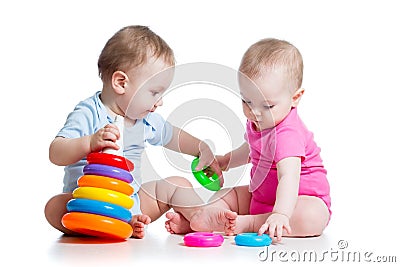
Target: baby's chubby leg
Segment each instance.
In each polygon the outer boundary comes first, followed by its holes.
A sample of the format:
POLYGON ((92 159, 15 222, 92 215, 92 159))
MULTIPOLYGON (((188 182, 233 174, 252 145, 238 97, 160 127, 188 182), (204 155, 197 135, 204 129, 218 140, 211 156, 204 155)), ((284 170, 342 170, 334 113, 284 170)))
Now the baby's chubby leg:
POLYGON ((63 226, 61 222, 63 216, 68 212, 66 206, 68 201, 72 199, 72 193, 63 193, 55 196, 50 199, 47 203, 44 210, 45 216, 50 225, 62 232, 68 235, 81 235, 68 229, 63 226))
POLYGON ((143 214, 147 214, 153 222, 156 220, 162 215, 172 208, 176 211, 181 212, 185 218, 194 210, 204 203, 197 195, 189 181, 182 177, 174 176, 163 179, 147 182, 142 185, 138 193, 140 200, 140 207, 143 214))
POLYGON ((239 187, 224 189, 218 192, 211 198, 210 202, 199 207, 192 208, 191 211, 186 210, 179 207, 174 207, 176 212, 168 212, 167 215, 166 228, 168 232, 173 233, 181 234, 193 231, 220 231, 229 234, 233 234, 235 227, 237 214, 244 214, 248 213, 250 195, 246 186, 239 186, 239 187))
POLYGON ((250 199, 251 196, 248 190, 248 186, 237 186, 239 187, 227 188, 216 193, 211 199, 209 204, 196 212, 191 218, 190 223, 191 228, 197 231, 215 231, 224 232, 228 235, 234 234, 236 226, 236 221, 238 214, 247 214, 249 209, 250 199))
POLYGON ((197 194, 192 185, 186 178, 174 176, 176 177, 169 177, 165 179, 148 182, 143 184, 138 194, 139 194, 141 206, 141 210, 144 214, 148 214, 153 221, 157 219, 173 207, 175 213, 168 213, 167 215, 166 230, 172 233, 186 233, 192 231, 190 221, 195 217, 194 230, 198 231, 198 227, 206 228, 210 228, 210 224, 217 226, 219 230, 222 225, 229 224, 227 222, 231 216, 224 216, 226 212, 231 213, 227 210, 211 210, 214 212, 204 212, 198 213, 198 211, 202 210, 205 203, 197 194), (206 217, 207 225, 196 223, 202 221, 203 217, 206 217))
MULTIPOLYGON (((284 229, 283 236, 300 237, 318 236, 321 235, 329 220, 329 212, 327 207, 325 204, 320 198, 312 196, 299 196, 294 210, 289 222, 292 230, 290 235, 284 229)), ((237 234, 245 232, 258 232, 261 226, 264 224, 271 213, 266 213, 264 214, 238 216, 234 233, 237 234)))

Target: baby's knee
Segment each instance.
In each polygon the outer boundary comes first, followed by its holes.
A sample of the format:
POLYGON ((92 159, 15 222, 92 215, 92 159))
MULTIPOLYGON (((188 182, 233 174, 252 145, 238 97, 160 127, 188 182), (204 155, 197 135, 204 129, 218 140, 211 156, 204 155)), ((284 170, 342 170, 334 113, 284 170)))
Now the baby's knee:
POLYGON ((60 223, 62 217, 67 211, 66 205, 69 200, 72 199, 72 194, 68 193, 66 194, 60 194, 52 197, 46 204, 44 210, 45 216, 48 222, 53 226, 57 228, 57 227, 60 223))
POLYGON ((302 215, 300 220, 299 221, 298 225, 298 229, 302 236, 320 236, 322 233, 324 229, 326 224, 322 218, 321 219, 321 215, 314 211, 307 211, 302 215))
POLYGON ((172 177, 165 178, 165 182, 167 182, 173 185, 183 187, 193 187, 193 186, 189 180, 183 177, 177 176, 170 176, 172 177))
POLYGON ((296 235, 303 236, 318 236, 322 234, 326 226, 329 219, 329 212, 327 208, 323 206, 316 203, 316 205, 308 205, 302 209, 297 211, 294 217, 294 226, 296 235))

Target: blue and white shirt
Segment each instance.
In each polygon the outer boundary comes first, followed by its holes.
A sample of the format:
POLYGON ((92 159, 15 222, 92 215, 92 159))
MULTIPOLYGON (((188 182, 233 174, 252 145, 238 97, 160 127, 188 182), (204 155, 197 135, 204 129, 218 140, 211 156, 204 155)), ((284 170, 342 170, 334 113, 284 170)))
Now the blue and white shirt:
MULTIPOLYGON (((164 120, 162 116, 156 113, 149 113, 145 118, 137 120, 134 126, 124 128, 123 138, 124 150, 124 156, 134 163, 134 169, 132 173, 134 180, 131 185, 134 187, 134 194, 137 194, 141 184, 141 156, 147 143, 158 146, 163 146, 169 143, 173 134, 173 128, 171 124, 164 120)), ((67 138, 78 138, 84 136, 93 134, 106 125, 113 122, 113 118, 109 116, 107 109, 101 101, 99 91, 92 96, 80 102, 68 116, 63 128, 59 132, 56 136, 67 138)), ((77 186, 77 181, 83 174, 83 167, 87 164, 86 157, 77 162, 65 167, 64 183, 63 192, 72 192, 77 186)), ((140 203, 134 203, 135 206, 140 203)))

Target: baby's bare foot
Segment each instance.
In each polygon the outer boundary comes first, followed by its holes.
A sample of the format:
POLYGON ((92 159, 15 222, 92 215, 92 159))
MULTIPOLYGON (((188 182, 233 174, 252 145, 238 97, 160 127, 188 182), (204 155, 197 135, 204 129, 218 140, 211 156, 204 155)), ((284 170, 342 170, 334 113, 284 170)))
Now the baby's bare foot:
POLYGON ((209 207, 207 208, 201 209, 195 213, 192 217, 190 221, 190 228, 196 231, 201 231, 214 232, 212 231, 224 232, 228 235, 233 235, 235 230, 236 223, 237 213, 229 210, 213 207, 209 207))
POLYGON ((132 219, 130 222, 131 227, 132 225, 133 231, 132 236, 130 237, 142 239, 144 237, 145 233, 145 225, 148 225, 151 221, 150 217, 147 215, 142 214, 138 215, 133 215, 132 219))
POLYGON ((165 227, 168 232, 172 234, 187 234, 185 233, 193 232, 188 221, 186 219, 182 214, 173 212, 168 212, 167 211, 166 216, 168 220, 165 223, 165 227))

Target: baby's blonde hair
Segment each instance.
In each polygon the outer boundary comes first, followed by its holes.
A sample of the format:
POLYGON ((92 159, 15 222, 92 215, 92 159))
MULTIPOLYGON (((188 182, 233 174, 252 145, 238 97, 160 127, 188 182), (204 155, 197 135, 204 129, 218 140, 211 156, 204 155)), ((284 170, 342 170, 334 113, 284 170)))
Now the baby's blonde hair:
POLYGON ((104 47, 98 59, 98 67, 99 75, 103 82, 109 81, 113 73, 118 70, 126 72, 145 63, 148 58, 153 56, 157 58, 162 58, 166 64, 173 66, 175 64, 175 60, 173 51, 163 39, 145 26, 134 25, 132 26, 127 26, 121 29, 110 38, 104 47))
POLYGON ((261 40, 250 46, 243 56, 239 69, 239 71, 251 79, 259 77, 264 70, 278 69, 282 69, 286 74, 291 87, 290 90, 296 90, 301 88, 303 76, 303 62, 302 57, 298 49, 287 41, 271 38, 267 38, 261 40))

